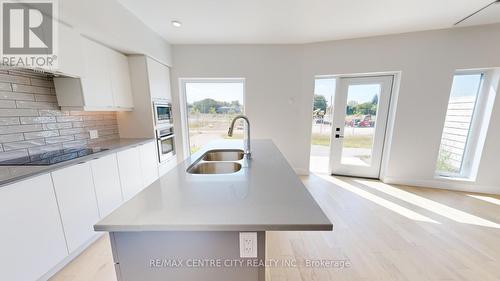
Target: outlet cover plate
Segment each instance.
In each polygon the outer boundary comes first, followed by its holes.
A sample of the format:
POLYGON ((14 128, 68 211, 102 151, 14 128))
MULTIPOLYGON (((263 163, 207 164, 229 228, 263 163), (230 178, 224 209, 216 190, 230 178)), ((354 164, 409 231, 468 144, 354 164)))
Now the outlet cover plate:
POLYGON ((90 139, 95 139, 99 137, 98 132, 97 130, 89 130, 90 139))
POLYGON ((240 257, 243 258, 257 258, 257 233, 255 232, 240 232, 239 234, 240 246, 240 257))

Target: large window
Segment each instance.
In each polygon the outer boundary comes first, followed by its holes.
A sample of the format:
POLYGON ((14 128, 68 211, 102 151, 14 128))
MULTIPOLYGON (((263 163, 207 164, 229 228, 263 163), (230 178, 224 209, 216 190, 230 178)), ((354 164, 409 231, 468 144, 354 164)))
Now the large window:
MULTIPOLYGON (((184 126, 188 130, 187 139, 187 145, 190 153, 194 153, 203 146, 214 140, 219 139, 227 138, 228 128, 232 119, 239 114, 243 114, 244 110, 244 79, 190 79, 182 81, 185 96, 185 114, 186 118, 184 126)), ((232 138, 243 138, 243 128, 242 123, 238 122, 232 138)))
POLYGON ((454 76, 441 142, 437 164, 437 174, 441 176, 460 177, 469 177, 472 164, 475 147, 475 143, 474 138, 477 138, 478 130, 474 120, 480 117, 482 111, 478 104, 481 97, 481 88, 483 81, 484 73, 458 73, 454 76))

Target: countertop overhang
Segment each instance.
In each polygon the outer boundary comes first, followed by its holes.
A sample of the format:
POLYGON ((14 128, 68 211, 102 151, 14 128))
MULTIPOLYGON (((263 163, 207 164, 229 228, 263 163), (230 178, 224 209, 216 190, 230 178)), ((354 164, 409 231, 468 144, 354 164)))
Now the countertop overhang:
POLYGON ((206 151, 216 149, 238 149, 243 147, 241 140, 222 140, 211 143, 174 168, 100 221, 93 227, 96 231, 119 232, 144 231, 309 231, 329 231, 333 229, 332 224, 305 187, 281 153, 271 140, 252 140, 252 160, 244 160, 242 170, 232 174, 204 175, 186 173, 187 168, 203 155, 206 151))

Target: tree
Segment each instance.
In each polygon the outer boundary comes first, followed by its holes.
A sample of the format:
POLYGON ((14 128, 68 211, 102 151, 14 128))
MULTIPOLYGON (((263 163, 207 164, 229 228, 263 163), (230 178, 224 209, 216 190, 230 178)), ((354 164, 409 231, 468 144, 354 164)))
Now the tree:
POLYGON ((319 109, 324 112, 326 112, 327 106, 327 101, 325 97, 321 95, 314 95, 314 99, 313 110, 315 110, 319 109))
POLYGON ((210 108, 218 108, 218 102, 212 99, 208 98, 207 98, 200 101, 197 101, 193 103, 193 108, 198 110, 201 113, 208 113, 210 112, 210 108))
POLYGON ((193 104, 187 107, 191 107, 191 111, 197 111, 204 114, 209 113, 213 114, 218 113, 224 113, 231 112, 238 113, 242 111, 242 106, 238 100, 233 101, 229 102, 218 101, 210 98, 207 98, 202 100, 193 102, 193 104))
POLYGON ((372 98, 372 99, 371 103, 375 105, 376 105, 378 104, 378 100, 379 98, 377 94, 375 94, 372 98))
POLYGON ((357 115, 375 115, 376 113, 377 105, 370 102, 368 102, 364 103, 358 104, 353 107, 353 113, 357 115))

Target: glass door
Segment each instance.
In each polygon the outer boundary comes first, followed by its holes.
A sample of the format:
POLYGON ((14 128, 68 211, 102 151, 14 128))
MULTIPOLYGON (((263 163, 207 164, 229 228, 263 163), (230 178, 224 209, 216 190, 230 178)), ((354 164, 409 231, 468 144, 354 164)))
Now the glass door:
POLYGON ((333 122, 332 139, 330 163, 332 174, 373 178, 379 177, 388 114, 393 80, 393 76, 377 76, 373 77, 339 78, 334 102, 335 106, 333 122))
POLYGON ((333 102, 336 85, 336 77, 322 77, 315 79, 315 83, 313 103, 312 125, 311 138, 310 161, 310 171, 316 173, 321 173, 328 174, 329 172, 331 133, 333 114, 333 102))

